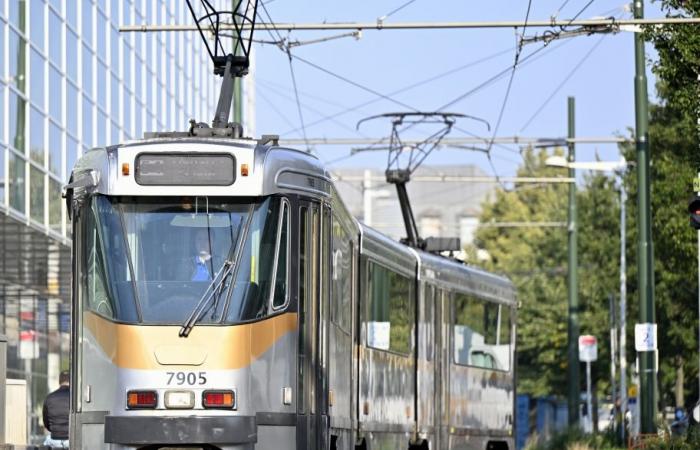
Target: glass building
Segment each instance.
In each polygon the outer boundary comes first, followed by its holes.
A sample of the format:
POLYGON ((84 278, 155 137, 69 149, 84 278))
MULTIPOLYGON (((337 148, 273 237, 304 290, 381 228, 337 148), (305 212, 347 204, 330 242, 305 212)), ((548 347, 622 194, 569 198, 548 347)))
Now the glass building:
POLYGON ((0 4, 0 333, 8 337, 8 378, 27 379, 29 444, 39 442, 43 437, 41 410, 45 394, 58 387, 58 372, 69 367, 70 275, 70 226, 61 192, 75 162, 88 148, 113 144, 142 137, 144 130, 185 130, 191 117, 206 122, 212 115, 218 93, 218 81, 211 73, 211 63, 198 33, 118 33, 120 24, 167 24, 192 22, 185 2, 169 0, 2 0, 0 4))

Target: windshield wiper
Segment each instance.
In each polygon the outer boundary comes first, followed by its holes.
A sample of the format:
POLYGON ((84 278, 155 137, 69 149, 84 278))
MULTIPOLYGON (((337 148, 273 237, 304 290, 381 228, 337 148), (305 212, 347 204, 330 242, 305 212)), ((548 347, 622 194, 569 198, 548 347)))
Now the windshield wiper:
POLYGON ((219 299, 223 293, 226 281, 233 272, 235 267, 233 257, 236 250, 241 232, 243 217, 241 217, 238 223, 238 228, 236 236, 232 240, 228 255, 222 266, 217 272, 193 310, 187 319, 183 324, 179 332, 179 337, 188 337, 191 331, 194 327, 205 314, 214 299, 214 311, 211 313, 214 314, 218 308, 219 299))
POLYGON ((179 332, 179 337, 188 337, 191 331, 198 321, 204 316, 208 306, 212 300, 218 300, 224 288, 226 281, 233 271, 235 265, 229 257, 224 263, 197 303, 191 314, 183 324, 179 332))

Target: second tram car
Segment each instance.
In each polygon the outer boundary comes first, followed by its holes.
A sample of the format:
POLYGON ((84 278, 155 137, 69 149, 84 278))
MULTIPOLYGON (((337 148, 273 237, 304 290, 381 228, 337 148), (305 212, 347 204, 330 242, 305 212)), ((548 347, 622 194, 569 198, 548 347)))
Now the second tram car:
POLYGON ((439 449, 498 450, 513 449, 515 382, 515 291, 509 280, 443 257, 419 251, 397 243, 355 220, 344 206, 327 171, 314 156, 261 140, 168 136, 90 150, 77 163, 66 192, 73 225, 73 255, 71 448, 152 449, 166 448, 249 449, 439 449))

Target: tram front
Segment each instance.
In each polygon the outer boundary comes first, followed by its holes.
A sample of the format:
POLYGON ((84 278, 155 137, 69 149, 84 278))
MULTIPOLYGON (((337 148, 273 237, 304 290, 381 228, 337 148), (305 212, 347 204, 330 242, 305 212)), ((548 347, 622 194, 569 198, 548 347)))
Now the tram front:
POLYGON ((290 299, 290 186, 281 189, 281 179, 293 180, 296 172, 323 182, 326 176, 314 161, 291 150, 274 150, 251 141, 203 140, 154 140, 87 152, 75 167, 66 193, 73 220, 73 270, 71 447, 80 449, 173 448, 188 445, 222 449, 295 448, 294 416, 296 409, 292 395, 296 380, 297 315, 290 299), (282 421, 272 434, 260 433, 260 416, 282 421))

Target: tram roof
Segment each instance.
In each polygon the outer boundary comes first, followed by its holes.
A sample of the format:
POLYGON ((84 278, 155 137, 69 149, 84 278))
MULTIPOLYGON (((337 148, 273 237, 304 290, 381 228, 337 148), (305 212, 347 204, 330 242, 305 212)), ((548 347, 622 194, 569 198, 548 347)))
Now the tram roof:
POLYGON ((331 195, 331 177, 320 161, 313 155, 299 150, 272 145, 261 144, 254 140, 240 139, 187 137, 183 138, 156 138, 125 142, 119 145, 92 149, 84 154, 77 163, 72 173, 73 181, 89 173, 96 179, 92 191, 106 195, 151 196, 177 196, 181 195, 204 196, 263 196, 281 193, 299 193, 311 196, 326 198, 331 195), (145 181, 139 173, 139 158, 145 155, 180 157, 185 164, 185 155, 214 156, 230 156, 233 160, 233 174, 230 184, 222 185, 207 184, 203 179, 173 184, 166 175, 162 175, 163 182, 145 181))

